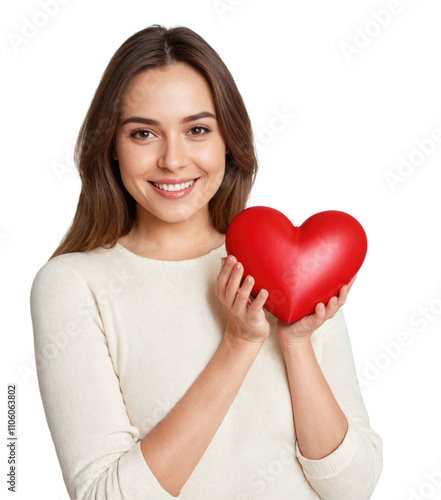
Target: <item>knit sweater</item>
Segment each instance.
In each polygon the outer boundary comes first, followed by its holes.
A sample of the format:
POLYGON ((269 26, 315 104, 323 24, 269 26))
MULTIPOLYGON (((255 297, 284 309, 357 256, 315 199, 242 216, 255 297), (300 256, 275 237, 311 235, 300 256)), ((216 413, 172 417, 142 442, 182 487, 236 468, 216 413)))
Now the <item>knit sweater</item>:
MULTIPOLYGON (((38 382, 47 421, 69 496, 77 500, 157 500, 174 498, 163 489, 147 465, 140 448, 140 442, 182 398, 213 356, 220 343, 226 323, 226 314, 214 291, 222 257, 227 256, 225 244, 200 257, 178 261, 164 261, 138 256, 118 243, 114 247, 64 254, 53 258, 40 268, 33 281, 30 299, 38 382)), ((283 356, 276 332, 277 319, 266 311, 272 329, 246 377, 237 396, 203 456, 177 498, 200 500, 247 500, 368 499, 372 493, 382 469, 382 446, 380 437, 372 430, 358 385, 351 347, 343 313, 339 312, 312 334, 315 355, 336 399, 348 420, 348 431, 341 445, 327 457, 312 461, 302 456, 296 441, 288 382, 283 356)))

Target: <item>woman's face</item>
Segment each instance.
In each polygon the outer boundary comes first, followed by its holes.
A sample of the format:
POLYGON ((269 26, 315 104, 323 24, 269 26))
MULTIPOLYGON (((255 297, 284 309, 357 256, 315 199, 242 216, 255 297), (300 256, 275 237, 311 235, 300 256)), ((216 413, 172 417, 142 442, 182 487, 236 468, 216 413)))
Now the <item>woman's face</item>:
POLYGON ((124 186, 137 202, 137 214, 147 218, 154 217, 169 223, 181 222, 199 215, 208 216, 208 203, 217 191, 223 179, 225 167, 226 144, 217 123, 213 97, 207 81, 194 68, 182 63, 178 63, 161 68, 148 70, 135 76, 129 86, 123 102, 122 120, 115 137, 115 157, 118 161, 124 186))

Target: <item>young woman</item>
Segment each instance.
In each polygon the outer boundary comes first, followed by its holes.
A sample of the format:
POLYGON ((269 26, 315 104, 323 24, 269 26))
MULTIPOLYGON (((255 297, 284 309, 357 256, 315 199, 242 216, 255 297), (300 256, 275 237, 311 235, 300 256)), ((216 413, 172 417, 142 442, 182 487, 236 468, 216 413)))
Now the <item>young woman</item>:
POLYGON ((226 257, 225 234, 230 220, 246 206, 257 168, 249 116, 232 77, 216 52, 198 35, 184 26, 170 29, 154 25, 135 34, 119 48, 106 69, 79 134, 76 156, 83 186, 74 220, 58 249, 36 275, 31 292, 31 307, 39 385, 49 426, 69 494, 74 499, 164 499, 173 498, 211 500, 284 499, 369 499, 382 469, 381 440, 370 426, 357 381, 350 343, 341 308, 351 285, 345 287, 327 304, 317 304, 314 314, 288 325, 263 310, 268 293, 265 289, 252 301, 253 277, 243 276, 243 266, 232 256, 226 257))

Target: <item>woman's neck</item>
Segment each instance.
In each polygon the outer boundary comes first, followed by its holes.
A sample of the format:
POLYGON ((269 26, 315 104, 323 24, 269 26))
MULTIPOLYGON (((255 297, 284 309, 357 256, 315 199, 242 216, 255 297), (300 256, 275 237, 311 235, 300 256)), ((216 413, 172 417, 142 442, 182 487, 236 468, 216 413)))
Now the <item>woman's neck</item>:
POLYGON ((145 257, 162 260, 184 260, 198 257, 206 254, 225 243, 225 236, 213 227, 208 212, 206 217, 200 217, 179 222, 173 223, 166 222, 156 218, 136 218, 130 232, 126 235, 119 238, 118 242, 135 254, 145 257))

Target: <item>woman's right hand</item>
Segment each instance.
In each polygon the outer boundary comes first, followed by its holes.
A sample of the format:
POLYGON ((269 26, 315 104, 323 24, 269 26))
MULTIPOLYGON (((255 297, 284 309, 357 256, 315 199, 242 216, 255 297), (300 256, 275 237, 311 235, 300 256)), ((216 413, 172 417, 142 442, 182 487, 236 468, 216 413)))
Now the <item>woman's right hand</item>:
POLYGON ((216 288, 216 294, 223 305, 227 315, 227 322, 224 337, 228 336, 234 340, 241 340, 263 344, 269 334, 270 329, 270 325, 263 309, 265 303, 269 293, 265 289, 260 290, 256 298, 252 302, 250 299, 250 294, 254 285, 254 278, 248 275, 243 282, 242 286, 240 286, 244 270, 243 266, 232 254, 226 258, 221 259, 223 263, 217 279, 216 288))

